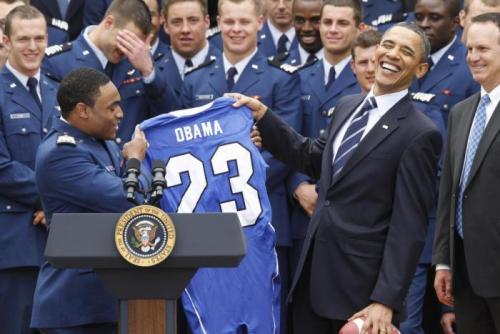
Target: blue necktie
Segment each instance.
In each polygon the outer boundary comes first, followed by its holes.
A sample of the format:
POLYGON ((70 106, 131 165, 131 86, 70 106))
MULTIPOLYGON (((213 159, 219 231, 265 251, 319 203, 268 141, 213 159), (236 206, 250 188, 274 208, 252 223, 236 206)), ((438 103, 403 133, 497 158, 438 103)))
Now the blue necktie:
POLYGON ((456 206, 456 222, 455 226, 459 235, 463 238, 463 198, 469 175, 474 159, 486 125, 486 107, 491 102, 489 97, 487 94, 482 97, 475 114, 472 127, 469 136, 466 149, 462 174, 456 206))
POLYGON ((61 14, 61 18, 64 20, 66 17, 67 11, 69 6, 70 0, 57 0, 61 14))
POLYGON ((378 108, 374 97, 371 97, 366 100, 362 108, 357 112, 347 130, 338 149, 333 162, 332 180, 340 173, 360 142, 367 124, 369 116, 369 111, 378 108))
POLYGON ((42 109, 42 105, 38 94, 36 90, 38 83, 37 79, 34 77, 30 77, 27 82, 27 87, 28 85, 29 92, 33 99, 36 103, 38 106, 41 111, 42 109))
POLYGON ((237 71, 235 67, 231 67, 227 72, 227 80, 228 92, 231 92, 234 86, 235 82, 235 76, 237 73, 237 71))
POLYGON ((108 61, 104 69, 105 74, 107 75, 110 80, 113 78, 114 66, 110 61, 108 61))
POLYGON ((335 80, 336 73, 335 70, 334 66, 331 66, 329 72, 327 84, 325 86, 325 90, 328 90, 335 80))
POLYGON ((286 43, 288 42, 288 37, 284 34, 282 34, 279 39, 278 41, 277 50, 277 54, 281 54, 287 51, 286 43))

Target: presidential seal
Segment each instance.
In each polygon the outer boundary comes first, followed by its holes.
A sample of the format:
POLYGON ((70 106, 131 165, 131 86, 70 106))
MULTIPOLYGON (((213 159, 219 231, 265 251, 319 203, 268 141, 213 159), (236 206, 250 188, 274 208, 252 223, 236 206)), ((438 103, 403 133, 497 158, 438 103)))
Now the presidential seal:
POLYGON ((144 267, 148 267, 156 265, 165 260, 171 253, 175 244, 176 234, 174 225, 170 217, 162 210, 156 207, 148 205, 142 205, 133 208, 124 213, 117 222, 115 229, 115 243, 119 252, 124 259, 134 265, 144 267))

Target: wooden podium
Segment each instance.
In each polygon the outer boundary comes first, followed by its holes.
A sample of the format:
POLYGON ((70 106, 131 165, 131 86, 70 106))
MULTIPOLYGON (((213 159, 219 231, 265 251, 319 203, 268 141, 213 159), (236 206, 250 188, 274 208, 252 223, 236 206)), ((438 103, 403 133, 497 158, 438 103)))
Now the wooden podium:
POLYGON ((193 214, 170 214, 176 229, 177 240, 173 251, 165 261, 153 267, 144 268, 133 266, 122 258, 116 249, 114 240, 115 226, 121 214, 109 213, 101 214, 88 213, 84 214, 54 214, 51 224, 45 255, 51 265, 57 268, 93 268, 107 290, 120 300, 119 334, 176 334, 176 301, 199 267, 237 267, 246 253, 246 241, 237 214, 233 213, 193 214), (89 248, 88 240, 93 240, 93 244, 89 248))

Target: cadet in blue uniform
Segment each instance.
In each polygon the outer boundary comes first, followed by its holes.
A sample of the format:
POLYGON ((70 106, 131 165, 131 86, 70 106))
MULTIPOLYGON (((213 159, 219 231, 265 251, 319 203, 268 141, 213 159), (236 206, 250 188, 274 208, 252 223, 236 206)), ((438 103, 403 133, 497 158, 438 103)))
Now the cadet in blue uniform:
MULTIPOLYGON (((117 133, 117 125, 123 116, 120 106, 120 96, 114 84, 101 72, 88 68, 81 68, 67 75, 60 85, 57 98, 61 107, 62 118, 54 120, 53 127, 39 148, 36 159, 36 180, 45 213, 49 224, 53 213, 106 212, 124 212, 133 205, 127 201, 121 175, 121 155, 118 147, 113 141, 117 133)), ((115 333, 116 326, 118 303, 104 288, 91 269, 54 269, 46 260, 40 271, 35 292, 31 326, 42 330, 42 334, 92 334, 115 333)), ((123 155, 125 159, 134 159, 143 160, 147 144, 143 133, 136 128, 134 140, 124 145, 123 155)), ((141 175, 141 184, 143 190, 150 178, 141 175)))
POLYGON ((33 296, 38 272, 41 264, 47 235, 46 230, 46 222, 35 183, 35 153, 40 143, 50 129, 53 116, 59 113, 56 108, 56 94, 57 86, 41 73, 40 69, 47 41, 46 34, 47 28, 43 14, 33 7, 21 6, 12 10, 6 20, 5 44, 11 51, 6 65, 0 72, 0 231, 0 292, 0 332, 5 333, 31 333, 29 328, 33 296))
MULTIPOLYGON (((303 135, 308 137, 317 138, 324 131, 334 111, 335 106, 340 97, 361 92, 360 88, 349 64, 351 57, 351 46, 359 31, 359 26, 361 22, 361 10, 358 3, 354 0, 349 3, 341 0, 327 0, 324 4, 321 12, 320 33, 324 48, 324 58, 309 66, 305 67, 299 71, 301 84, 301 98, 303 114, 301 126, 303 135), (343 36, 339 39, 331 39, 331 36, 343 36)), ((316 204, 317 197, 315 181, 303 174, 295 172, 288 178, 288 188, 292 198, 291 224, 293 241, 291 260, 291 268, 293 273, 299 257, 311 214, 316 204)))
MULTIPOLYGON (((160 40, 159 39, 158 46, 153 54, 153 57, 157 66, 164 69, 168 84, 168 89, 172 89, 178 100, 170 99, 165 109, 166 112, 173 110, 180 109, 180 97, 184 76, 184 72, 195 67, 208 60, 213 56, 220 56, 220 50, 209 44, 206 37, 207 30, 209 26, 209 18, 205 1, 201 0, 172 0, 167 2, 162 10, 164 22, 164 28, 168 33, 170 37, 170 46, 160 40)), ((146 0, 152 2, 157 0, 146 0)))
MULTIPOLYGON (((260 4, 254 0, 248 0, 238 3, 231 0, 224 0, 219 3, 219 17, 218 21, 223 41, 223 56, 212 59, 186 74, 182 94, 182 100, 184 107, 191 107, 203 105, 210 102, 228 92, 239 92, 252 96, 256 96, 267 105, 271 105, 292 127, 298 129, 301 116, 299 79, 292 66, 288 65, 280 65, 267 59, 257 50, 257 33, 263 22, 263 18, 260 14, 260 4)), ((272 209, 272 223, 276 230, 277 240, 277 250, 282 286, 282 316, 285 311, 283 307, 287 290, 288 268, 287 250, 291 245, 289 218, 289 210, 284 180, 290 170, 275 159, 267 152, 262 153, 269 166, 266 185, 272 209)), ((282 320, 281 325, 283 334, 286 329, 282 320)))
POLYGON ((297 49, 298 43, 293 25, 293 19, 292 12, 293 0, 266 0, 266 9, 267 19, 264 25, 257 35, 259 36, 258 45, 259 51, 265 56, 270 57, 297 49))
MULTIPOLYGON (((416 22, 425 33, 429 39, 431 47, 431 54, 429 58, 429 70, 423 78, 414 81, 409 89, 414 93, 413 98, 416 107, 429 116, 440 130, 444 139, 449 111, 457 103, 465 99, 479 90, 479 86, 473 79, 466 61, 466 49, 456 35, 460 5, 458 0, 417 0, 415 8, 415 16, 416 22)), ((431 264, 432 250, 432 244, 434 236, 436 213, 436 207, 433 207, 429 217, 429 223, 426 244, 422 253, 408 296, 408 319, 400 325, 403 334, 416 333, 424 333, 422 325, 424 297, 427 289, 427 274, 431 264)), ((440 185, 436 184, 436 195, 440 185)))
POLYGON ((68 1, 48 0, 31 0, 30 4, 40 10, 45 15, 48 26, 48 45, 58 44, 67 42, 77 38, 83 28, 84 0, 72 0, 68 1), (67 5, 62 6, 63 2, 67 5))
POLYGON ((151 30, 151 19, 148 8, 142 1, 128 0, 115 0, 108 9, 106 16, 98 26, 87 27, 82 33, 79 38, 70 44, 58 45, 47 49, 44 65, 45 70, 58 79, 62 79, 67 73, 76 68, 83 67, 90 67, 105 72, 119 89, 122 100, 121 106, 124 111, 124 118, 121 124, 116 140, 119 145, 130 139, 136 125, 153 113, 153 109, 161 109, 163 102, 176 97, 169 96, 165 76, 159 68, 154 66, 149 47, 147 37, 151 30))

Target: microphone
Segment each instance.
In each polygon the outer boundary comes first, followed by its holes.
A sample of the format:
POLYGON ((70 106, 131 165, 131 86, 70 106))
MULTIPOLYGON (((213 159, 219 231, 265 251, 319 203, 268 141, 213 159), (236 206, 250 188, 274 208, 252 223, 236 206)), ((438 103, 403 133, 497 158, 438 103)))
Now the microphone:
POLYGON ((154 160, 152 166, 153 177, 152 186, 153 191, 151 197, 152 203, 157 203, 162 197, 164 188, 166 187, 165 173, 165 169, 163 161, 159 160, 154 160))
POLYGON ((132 158, 127 161, 126 177, 124 182, 124 186, 127 190, 127 194, 126 196, 128 201, 134 204, 138 204, 135 198, 135 192, 137 189, 139 184, 138 177, 140 173, 140 168, 141 164, 140 160, 136 159, 137 158, 132 158))

